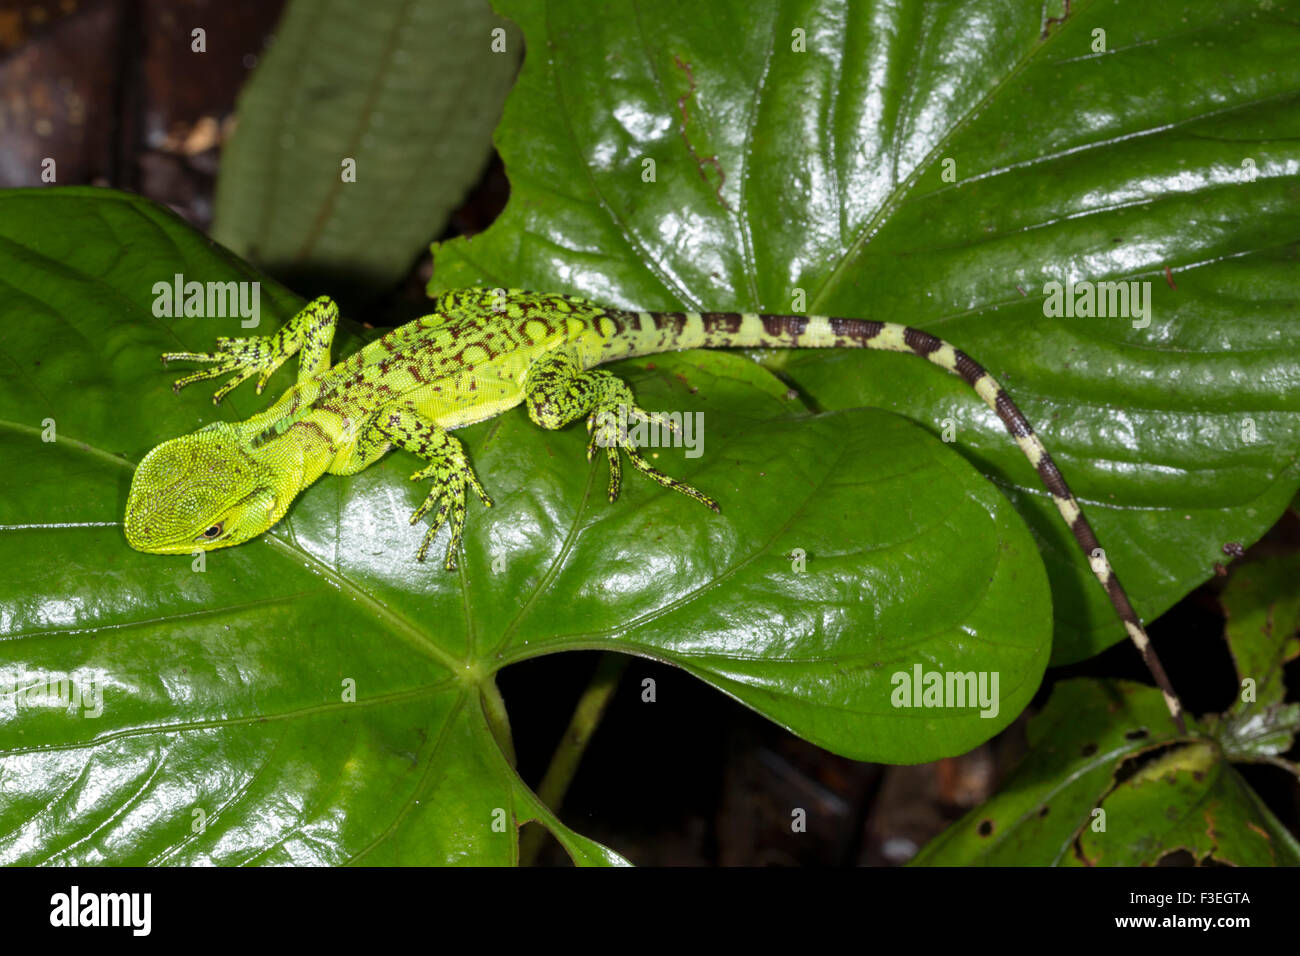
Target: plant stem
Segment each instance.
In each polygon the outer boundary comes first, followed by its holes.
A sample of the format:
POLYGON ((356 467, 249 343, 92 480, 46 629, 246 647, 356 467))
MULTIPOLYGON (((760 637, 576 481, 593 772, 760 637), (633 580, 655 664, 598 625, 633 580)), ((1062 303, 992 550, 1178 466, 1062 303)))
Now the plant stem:
POLYGON ((487 680, 481 688, 481 697, 488 724, 508 763, 513 767, 517 761, 513 744, 507 710, 503 700, 493 680, 487 680))
MULTIPOLYGON (((629 655, 607 652, 601 656, 592 677, 577 704, 570 722, 558 744, 545 774, 536 792, 539 799, 557 816, 589 741, 596 730, 630 660, 629 655)), ((548 833, 541 825, 535 825, 523 831, 520 848, 520 865, 530 865, 535 861, 548 833)))

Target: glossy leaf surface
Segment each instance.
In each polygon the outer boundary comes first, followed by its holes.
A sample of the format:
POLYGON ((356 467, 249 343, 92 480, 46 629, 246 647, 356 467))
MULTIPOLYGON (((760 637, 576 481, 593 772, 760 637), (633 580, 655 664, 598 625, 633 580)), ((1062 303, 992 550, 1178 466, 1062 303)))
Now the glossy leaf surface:
MULTIPOLYGON (((521 24, 531 49, 497 137, 514 192, 505 213, 487 233, 436 249, 432 290, 476 283, 567 291, 632 308, 765 309, 885 319, 918 325, 953 342, 990 368, 1036 425, 1084 504, 1138 611, 1152 619, 1212 573, 1227 543, 1251 544, 1277 519, 1300 485, 1300 372, 1297 239, 1300 227, 1300 8, 1291 1, 1209 0, 1152 3, 967 0, 959 2, 745 2, 634 4, 501 0, 497 9, 521 24), (1048 283, 1137 282, 1127 306, 1115 291, 1064 316, 1048 315, 1048 283)), ((1079 660, 1125 638, 1123 629, 1030 467, 994 416, 959 382, 926 363, 892 353, 782 353, 768 359, 819 409, 869 406, 899 411, 936 434, 951 430, 956 446, 1009 496, 1034 529, 1051 577, 1056 618, 1053 663, 1079 660)))
MULTIPOLYGON (((708 352, 641 360, 620 367, 647 408, 698 413, 699 458, 673 447, 655 450, 658 465, 717 496, 721 516, 628 472, 619 502, 605 501, 605 464, 586 465, 584 430, 540 431, 519 408, 459 433, 497 506, 471 508, 459 573, 413 560, 423 531, 406 520, 426 491, 408 480, 418 460, 398 452, 353 478, 327 476, 307 490, 281 524, 255 542, 193 558, 139 554, 125 545, 120 522, 133 465, 158 441, 265 406, 246 383, 216 409, 203 387, 173 395, 159 352, 206 347, 217 334, 244 335, 238 317, 158 317, 155 284, 173 280, 264 282, 260 332, 269 332, 302 303, 152 203, 103 190, 10 191, 0 196, 0 344, 10 371, 0 381, 0 454, 13 480, 0 517, 0 859, 7 862, 220 863, 509 863, 516 858, 515 822, 539 817, 581 862, 620 863, 619 857, 557 825, 512 771, 508 724, 492 675, 513 661, 568 649, 601 648, 677 663, 807 739, 859 759, 918 761, 967 750, 1009 723, 1036 691, 1049 651, 1050 608, 1045 574, 1028 532, 1004 498, 947 446, 897 415, 872 409, 810 416, 771 374, 739 356, 708 352), (996 707, 895 707, 895 676, 916 670, 996 674, 996 707), (931 489, 947 506, 936 512, 915 490, 931 489)), ((336 356, 359 346, 354 326, 343 326, 336 356)), ((269 392, 288 386, 293 370, 281 368, 269 392)))

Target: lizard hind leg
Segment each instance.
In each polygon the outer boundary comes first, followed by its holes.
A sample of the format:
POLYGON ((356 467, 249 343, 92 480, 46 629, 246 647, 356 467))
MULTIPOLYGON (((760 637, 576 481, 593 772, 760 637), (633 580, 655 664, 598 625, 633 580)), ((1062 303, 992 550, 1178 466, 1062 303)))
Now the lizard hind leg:
POLYGON ((379 417, 373 426, 395 444, 427 461, 428 465, 410 476, 412 480, 433 479, 433 486, 425 500, 411 515, 410 522, 413 526, 422 519, 436 506, 437 510, 424 536, 416 558, 423 563, 437 533, 445 523, 449 526, 450 536, 444 566, 449 572, 456 569, 456 555, 460 548, 466 515, 466 489, 472 489, 486 506, 491 507, 493 503, 471 466, 460 441, 439 426, 424 419, 411 410, 399 408, 379 417))
POLYGON ((633 440, 628 428, 629 422, 638 421, 671 430, 676 427, 670 419, 646 411, 637 405, 629 386, 610 372, 599 369, 586 371, 570 353, 559 351, 541 358, 530 367, 524 383, 524 400, 531 420, 542 428, 559 429, 585 416, 590 439, 587 454, 589 461, 603 446, 609 463, 609 501, 616 501, 620 490, 622 474, 621 454, 625 454, 636 469, 658 484, 698 501, 716 512, 720 510, 716 502, 696 489, 661 472, 652 465, 633 440))

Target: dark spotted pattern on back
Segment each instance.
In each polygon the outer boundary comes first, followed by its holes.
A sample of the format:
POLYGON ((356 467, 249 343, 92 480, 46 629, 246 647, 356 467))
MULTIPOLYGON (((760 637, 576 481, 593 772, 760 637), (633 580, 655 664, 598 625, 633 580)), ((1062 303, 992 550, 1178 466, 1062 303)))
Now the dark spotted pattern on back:
MULTIPOLYGON (((573 297, 475 287, 443 293, 435 302, 436 312, 389 332, 329 371, 322 379, 322 388, 313 406, 325 410, 339 410, 340 402, 369 409, 384 407, 415 388, 438 389, 439 382, 465 376, 461 389, 467 396, 478 391, 474 373, 501 358, 548 341, 567 342, 584 329, 616 337, 638 327, 637 313, 600 307, 573 297)), ((680 314, 666 322, 675 329, 686 319, 680 314)))

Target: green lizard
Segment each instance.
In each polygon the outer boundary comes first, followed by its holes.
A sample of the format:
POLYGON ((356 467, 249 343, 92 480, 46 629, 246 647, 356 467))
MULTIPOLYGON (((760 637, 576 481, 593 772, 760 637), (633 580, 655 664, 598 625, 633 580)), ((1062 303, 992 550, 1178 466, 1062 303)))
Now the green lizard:
POLYGON ((240 423, 215 423, 157 446, 143 459, 133 477, 124 520, 129 545, 145 552, 177 554, 237 545, 265 532, 284 515, 295 497, 323 474, 350 475, 368 467, 397 445, 429 463, 410 477, 434 480, 429 495, 410 517, 413 525, 437 507, 416 557, 422 562, 443 523, 451 529, 445 567, 453 571, 465 521, 467 489, 489 507, 492 502, 451 430, 497 415, 523 402, 533 423, 554 430, 585 417, 590 436, 588 459, 604 446, 609 462, 609 499, 615 501, 621 482, 621 453, 648 478, 718 510, 712 498, 654 469, 615 421, 621 407, 633 419, 663 422, 638 407, 628 386, 599 364, 630 357, 701 347, 852 347, 913 353, 962 378, 995 411, 1039 474, 1154 677, 1180 730, 1184 730, 1181 708, 1139 618, 1109 565, 1079 504, 1030 424, 998 383, 969 356, 931 334, 894 323, 845 318, 739 313, 653 313, 604 308, 570 296, 468 288, 442 294, 429 315, 394 329, 334 366, 329 359, 339 310, 327 296, 312 301, 271 337, 219 338, 214 353, 167 353, 162 358, 212 364, 176 381, 175 388, 233 373, 214 395, 215 403, 254 374, 259 395, 275 369, 298 352, 298 381, 267 410, 240 423))

